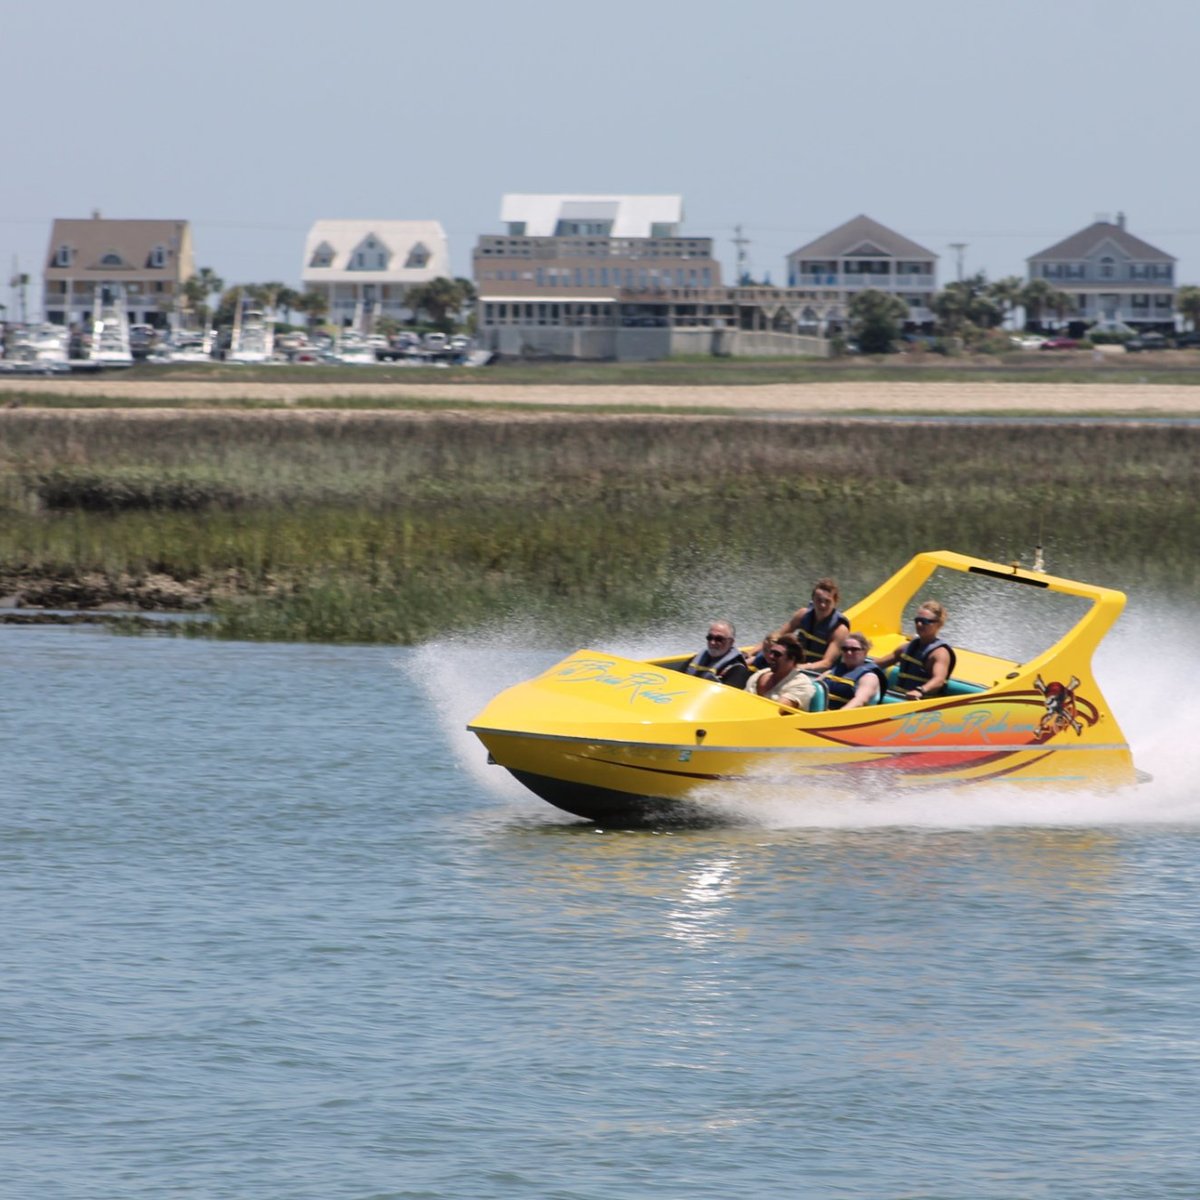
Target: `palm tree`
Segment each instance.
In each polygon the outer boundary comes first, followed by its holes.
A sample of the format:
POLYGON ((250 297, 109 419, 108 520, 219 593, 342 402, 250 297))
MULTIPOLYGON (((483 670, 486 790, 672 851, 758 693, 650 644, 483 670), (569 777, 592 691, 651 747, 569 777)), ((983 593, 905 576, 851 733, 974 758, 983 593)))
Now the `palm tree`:
POLYGON ((203 267, 183 284, 183 294, 194 311, 199 322, 206 325, 210 316, 209 299, 212 295, 221 293, 224 287, 224 283, 211 268, 203 267))
POLYGON ((423 312, 429 317, 431 323, 449 334, 455 326, 454 316, 467 306, 473 297, 474 287, 467 281, 439 277, 422 284, 415 285, 406 292, 405 301, 416 318, 423 312))
POLYGON ((285 316, 287 324, 291 324, 292 310, 298 307, 297 302, 300 294, 294 289, 284 286, 279 289, 275 296, 275 307, 285 316))
POLYGON ((1040 325, 1043 313, 1052 310, 1051 298, 1054 294, 1054 290, 1044 279, 1034 279, 1023 287, 1020 294, 1020 302, 1026 313, 1026 326, 1040 325))
POLYGON ((1015 312, 1021 301, 1021 296, 1023 289, 1023 281, 1017 276, 1008 276, 990 283, 986 290, 988 296, 1002 307, 1005 319, 1015 328, 1015 312))
POLYGON ((319 325, 328 312, 328 302, 324 293, 310 290, 302 293, 296 297, 292 306, 306 316, 310 328, 314 328, 319 325))
POLYGON ((1061 326, 1066 315, 1075 311, 1076 305, 1073 295, 1060 290, 1052 289, 1047 302, 1049 307, 1055 314, 1061 326))
POLYGON ((1193 330, 1200 330, 1200 287, 1193 285, 1186 285, 1179 288, 1176 294, 1176 308, 1192 325, 1193 330))

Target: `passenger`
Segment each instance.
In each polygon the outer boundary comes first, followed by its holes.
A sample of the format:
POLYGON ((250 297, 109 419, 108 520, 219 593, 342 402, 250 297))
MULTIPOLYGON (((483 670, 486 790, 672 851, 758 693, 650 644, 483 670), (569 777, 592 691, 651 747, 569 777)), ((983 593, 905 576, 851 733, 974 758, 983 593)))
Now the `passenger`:
POLYGON ((917 636, 905 646, 878 660, 876 665, 883 670, 895 663, 900 664, 895 687, 909 699, 918 699, 939 694, 944 688, 954 669, 957 657, 949 644, 940 638, 939 634, 948 614, 943 605, 935 600, 928 600, 921 603, 914 618, 917 636))
POLYGON ((818 672, 830 670, 838 656, 841 645, 849 630, 849 621, 838 609, 839 591, 837 583, 831 578, 826 577, 818 580, 813 586, 810 603, 796 612, 779 633, 794 633, 801 643, 803 654, 802 661, 807 669, 818 672))
POLYGON ((801 665, 802 648, 797 638, 790 634, 782 634, 777 637, 767 651, 768 666, 752 675, 744 690, 806 712, 810 708, 816 685, 801 665))
POLYGON ((842 642, 840 657, 831 669, 819 676, 827 694, 827 705, 830 710, 855 708, 879 702, 886 688, 886 677, 870 657, 871 640, 860 632, 850 631, 842 642))
POLYGON ((735 628, 729 620, 716 620, 711 622, 706 639, 706 649, 702 651, 681 668, 685 673, 702 677, 744 690, 751 672, 744 656, 735 644, 735 628))

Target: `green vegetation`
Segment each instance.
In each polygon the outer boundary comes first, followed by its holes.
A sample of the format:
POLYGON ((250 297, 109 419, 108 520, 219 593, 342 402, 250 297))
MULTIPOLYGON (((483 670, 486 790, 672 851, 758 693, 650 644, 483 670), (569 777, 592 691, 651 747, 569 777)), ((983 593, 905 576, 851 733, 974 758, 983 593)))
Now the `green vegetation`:
POLYGON ((187 630, 241 638, 412 642, 520 613, 581 637, 641 628, 678 616, 701 594, 740 613, 780 612, 796 601, 797 574, 833 571, 851 593, 871 585, 916 549, 943 546, 1009 561, 1043 542, 1056 569, 1119 585, 1129 580, 1171 588, 1195 588, 1200 560, 1200 528, 1192 512, 1200 465, 1200 431, 1187 427, 986 425, 634 416, 529 415, 505 419, 434 413, 262 413, 88 414, 28 410, 6 415, 0 460, 0 595, 19 593, 30 603, 83 606, 108 601, 214 612, 216 620, 187 630), (742 592, 749 574, 756 576, 754 597, 742 592))

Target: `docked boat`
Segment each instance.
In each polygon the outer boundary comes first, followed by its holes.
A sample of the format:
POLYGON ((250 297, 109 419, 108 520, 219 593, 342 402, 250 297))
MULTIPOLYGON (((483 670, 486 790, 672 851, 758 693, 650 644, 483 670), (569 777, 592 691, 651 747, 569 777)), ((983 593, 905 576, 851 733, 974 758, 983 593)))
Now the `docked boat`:
POLYGON ((274 357, 274 323, 263 310, 250 308, 243 310, 240 303, 235 310, 235 319, 226 360, 234 363, 258 364, 272 361, 274 357))
POLYGON ((105 368, 127 368, 133 365, 134 360, 131 348, 130 329, 125 303, 124 290, 120 284, 106 283, 95 287, 94 310, 91 332, 91 345, 88 358, 92 364, 105 368))
POLYGON ((1122 592, 946 551, 921 553, 872 593, 845 610, 852 629, 871 638, 873 656, 882 658, 910 641, 911 616, 929 596, 945 602, 952 616, 942 636, 952 644, 957 662, 943 693, 916 701, 888 688, 872 706, 832 711, 820 685, 809 712, 681 672, 690 654, 643 660, 581 649, 534 678, 498 694, 469 725, 493 760, 551 805, 596 822, 625 825, 718 817, 768 794, 783 798, 834 787, 860 792, 1002 783, 1064 789, 1126 786, 1139 781, 1129 747, 1093 675, 1092 655, 1126 604, 1122 592))

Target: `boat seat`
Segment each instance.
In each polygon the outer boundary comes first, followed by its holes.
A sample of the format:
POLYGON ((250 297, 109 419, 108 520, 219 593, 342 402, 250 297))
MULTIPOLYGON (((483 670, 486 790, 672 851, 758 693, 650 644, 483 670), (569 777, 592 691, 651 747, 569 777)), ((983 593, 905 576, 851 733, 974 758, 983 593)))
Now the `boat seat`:
POLYGON ((827 703, 828 695, 823 683, 816 681, 812 698, 808 711, 811 713, 817 713, 827 711, 827 703))
MULTIPOLYGON (((982 693, 989 689, 984 685, 952 677, 947 682, 943 690, 942 696, 958 696, 982 693)), ((886 671, 889 688, 882 701, 884 703, 896 703, 907 702, 907 698, 902 692, 895 690, 895 683, 898 673, 898 666, 894 665, 886 671)))

